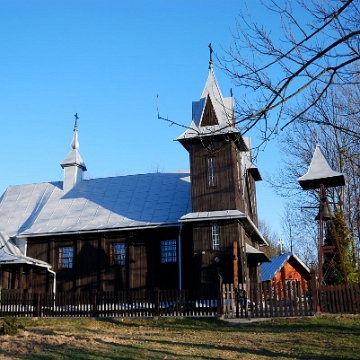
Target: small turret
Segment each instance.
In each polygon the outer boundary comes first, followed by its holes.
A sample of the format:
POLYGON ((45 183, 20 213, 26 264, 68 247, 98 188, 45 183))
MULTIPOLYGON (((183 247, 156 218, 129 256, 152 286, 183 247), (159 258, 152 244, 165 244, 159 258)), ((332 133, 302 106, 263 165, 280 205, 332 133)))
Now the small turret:
POLYGON ((62 162, 61 166, 64 170, 63 190, 67 192, 73 188, 79 183, 80 183, 83 178, 83 172, 87 171, 85 164, 82 159, 78 151, 79 147, 78 136, 78 129, 77 124, 78 116, 76 112, 75 117, 74 134, 70 146, 72 149, 70 152, 62 162))

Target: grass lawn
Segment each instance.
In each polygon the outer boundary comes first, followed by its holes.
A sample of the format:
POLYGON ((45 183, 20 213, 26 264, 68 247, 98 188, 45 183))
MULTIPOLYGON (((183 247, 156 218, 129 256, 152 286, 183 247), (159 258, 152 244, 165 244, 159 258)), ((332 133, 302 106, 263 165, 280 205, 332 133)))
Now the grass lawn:
POLYGON ((0 335, 0 359, 35 359, 39 360, 62 359, 102 359, 106 360, 127 359, 244 359, 360 359, 360 317, 339 317, 323 317, 294 319, 282 319, 257 322, 247 326, 214 319, 162 319, 156 320, 100 319, 21 319, 17 321, 23 328, 16 336, 0 335))

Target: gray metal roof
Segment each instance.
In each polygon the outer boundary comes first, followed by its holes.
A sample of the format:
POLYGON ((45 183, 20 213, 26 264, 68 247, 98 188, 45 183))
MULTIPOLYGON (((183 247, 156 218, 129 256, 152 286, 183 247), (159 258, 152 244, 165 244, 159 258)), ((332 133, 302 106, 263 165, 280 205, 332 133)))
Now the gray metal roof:
POLYGON ((42 267, 51 268, 51 265, 43 261, 26 256, 24 256, 20 249, 12 242, 7 234, 0 232, 0 265, 24 264, 42 267))
POLYGON ((198 212, 194 212, 183 215, 179 221, 184 223, 189 222, 209 221, 213 221, 233 219, 239 219, 245 230, 249 236, 255 240, 260 244, 265 245, 269 245, 249 216, 239 210, 223 210, 221 211, 198 212))
POLYGON ((303 176, 298 179, 299 183, 304 190, 315 189, 319 188, 321 184, 327 187, 341 186, 345 185, 344 175, 331 169, 321 150, 320 145, 317 145, 311 162, 307 173, 303 176))
MULTIPOLYGON (((248 171, 252 176, 255 181, 259 181, 263 179, 262 178, 258 168, 252 163, 251 155, 251 151, 249 150, 249 151, 242 152, 240 156, 243 156, 243 164, 245 167, 246 171, 248 171)), ((248 148, 249 149, 251 149, 250 141, 250 137, 245 137, 243 138, 244 142, 248 148)))
POLYGON ((198 212, 194 212, 183 215, 180 220, 182 222, 192 222, 208 220, 212 221, 228 219, 232 219, 246 217, 246 214, 238 210, 218 210, 220 211, 198 212))
POLYGON ((12 237, 24 237, 75 232, 88 232, 139 227, 145 227, 166 226, 172 224, 177 224, 181 216, 191 211, 191 193, 189 172, 175 172, 173 173, 155 173, 84 180, 70 191, 66 192, 62 191, 62 182, 49 182, 8 187, 0 200, 0 230, 8 234, 12 237))
POLYGON ((267 256, 266 257, 265 253, 246 243, 246 254, 254 259, 258 262, 260 263, 267 262, 271 262, 267 256))
POLYGON ((66 157, 61 163, 61 165, 63 168, 69 166, 78 166, 85 170, 86 172, 86 167, 84 162, 82 158, 77 149, 72 149, 66 157))

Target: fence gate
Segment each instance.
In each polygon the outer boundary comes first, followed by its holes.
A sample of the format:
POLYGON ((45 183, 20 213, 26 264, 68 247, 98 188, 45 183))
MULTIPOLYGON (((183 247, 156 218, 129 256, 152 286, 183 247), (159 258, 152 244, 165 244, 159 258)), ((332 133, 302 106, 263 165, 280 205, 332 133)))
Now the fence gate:
POLYGON ((269 282, 265 283, 251 284, 250 291, 246 291, 241 283, 236 288, 231 284, 222 284, 222 312, 226 318, 263 318, 282 317, 309 316, 314 314, 314 308, 313 297, 308 282, 287 281, 273 283, 269 282))

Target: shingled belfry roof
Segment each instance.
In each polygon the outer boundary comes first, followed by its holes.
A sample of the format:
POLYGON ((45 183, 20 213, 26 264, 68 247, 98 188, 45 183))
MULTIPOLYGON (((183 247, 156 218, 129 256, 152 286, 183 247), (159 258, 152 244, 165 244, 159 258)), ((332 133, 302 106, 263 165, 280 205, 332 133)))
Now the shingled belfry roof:
POLYGON ((340 186, 344 186, 345 184, 344 176, 342 173, 338 172, 332 170, 324 156, 321 150, 320 145, 316 145, 315 151, 307 173, 303 177, 298 178, 298 182, 304 190, 307 190, 320 188, 320 185, 324 185, 326 188, 340 186))
POLYGON ((204 136, 231 134, 238 135, 240 146, 242 151, 246 151, 248 149, 242 138, 234 120, 234 105, 232 97, 227 98, 223 98, 219 86, 215 77, 214 71, 212 66, 210 66, 208 77, 203 91, 200 100, 192 102, 192 120, 188 129, 176 139, 179 141, 186 147, 186 140, 204 136), (204 122, 205 113, 210 110, 213 111, 214 120, 209 123, 204 122))

